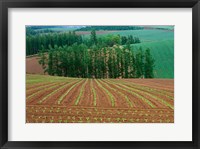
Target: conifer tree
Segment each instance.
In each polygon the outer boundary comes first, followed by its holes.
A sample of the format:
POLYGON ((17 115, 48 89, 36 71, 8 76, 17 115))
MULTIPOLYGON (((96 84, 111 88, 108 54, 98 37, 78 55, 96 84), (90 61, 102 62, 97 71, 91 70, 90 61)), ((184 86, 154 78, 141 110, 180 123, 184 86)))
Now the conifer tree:
POLYGON ((153 72, 154 64, 155 61, 152 56, 150 52, 150 50, 148 47, 145 52, 145 59, 144 68, 145 78, 153 78, 154 76, 153 72))
POLYGON ((94 30, 92 30, 91 33, 91 37, 90 37, 92 44, 96 45, 97 43, 96 31, 94 30))
POLYGON ((144 78, 144 56, 142 48, 140 47, 136 55, 136 78, 144 78))

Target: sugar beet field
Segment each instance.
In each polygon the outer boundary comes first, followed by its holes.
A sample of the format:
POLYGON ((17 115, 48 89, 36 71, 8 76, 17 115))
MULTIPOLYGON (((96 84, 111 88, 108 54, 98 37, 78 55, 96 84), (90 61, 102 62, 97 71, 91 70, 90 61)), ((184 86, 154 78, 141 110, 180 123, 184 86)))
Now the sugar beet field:
POLYGON ((29 123, 174 123, 174 79, 93 79, 71 78, 40 75, 30 75, 26 75, 26 122, 29 123))

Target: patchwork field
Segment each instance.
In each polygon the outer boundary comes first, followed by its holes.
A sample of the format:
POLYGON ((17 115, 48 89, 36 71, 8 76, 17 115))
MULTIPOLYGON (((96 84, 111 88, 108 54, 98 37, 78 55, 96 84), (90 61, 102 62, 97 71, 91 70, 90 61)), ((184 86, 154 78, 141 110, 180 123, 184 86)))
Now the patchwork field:
POLYGON ((38 75, 34 75, 26 74, 26 122, 29 123, 122 123, 174 123, 174 79, 94 79, 72 78, 38 75))

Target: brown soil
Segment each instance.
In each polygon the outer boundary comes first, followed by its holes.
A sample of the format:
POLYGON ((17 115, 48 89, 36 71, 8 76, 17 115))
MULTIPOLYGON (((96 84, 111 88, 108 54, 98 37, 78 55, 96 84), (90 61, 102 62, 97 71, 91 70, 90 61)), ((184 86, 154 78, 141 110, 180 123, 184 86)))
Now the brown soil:
POLYGON ((107 93, 101 88, 100 88, 96 82, 97 81, 93 81, 93 85, 96 92, 97 99, 96 100, 97 105, 95 106, 99 107, 103 107, 107 108, 108 107, 112 107, 112 106, 109 95, 107 95, 107 93))
POLYGON ((74 105, 75 101, 78 96, 80 92, 81 86, 84 84, 85 80, 83 80, 77 84, 63 99, 63 101, 61 103, 66 106, 74 105))
POLYGON ((27 96, 26 105, 26 122, 29 123, 112 123, 110 122, 117 123, 174 123, 174 110, 170 108, 164 103, 160 99, 164 100, 171 105, 174 106, 174 99, 173 101, 174 92, 173 88, 174 82, 173 80, 155 79, 104 79, 99 80, 89 79, 86 83, 86 79, 80 80, 70 80, 70 78, 62 82, 49 82, 48 79, 44 79, 44 82, 40 82, 35 84, 30 84, 26 89, 26 98, 27 96), (65 96, 60 104, 58 104, 59 98, 68 91, 70 92, 65 96), (146 98, 145 99, 150 101, 155 107, 153 108, 140 97, 146 98), (114 96, 115 105, 116 106, 112 107, 111 100, 110 96, 114 96), (95 90, 96 94, 96 106, 94 106, 94 100, 95 102, 92 86, 95 90), (112 95, 109 95, 106 91, 99 86, 98 83, 104 87, 112 95), (126 96, 128 97, 133 106, 132 108, 125 97, 126 96), (69 90, 75 83, 76 85, 73 89, 69 90), (38 102, 47 97, 42 103, 38 102), (75 105, 76 101, 78 101, 79 101, 77 105, 75 105), (67 85, 63 88, 59 88, 65 85, 67 85), (78 100, 77 96, 81 98, 78 100), (49 93, 50 94, 52 95, 48 97, 49 93), (55 90, 58 90, 52 94, 55 90), (82 89, 82 95, 81 92, 81 87, 82 89))
POLYGON ((49 84, 51 84, 51 82, 41 82, 43 83, 39 83, 26 85, 26 91, 37 88, 38 87, 49 84))
POLYGON ((85 86, 84 91, 81 97, 80 96, 80 101, 78 105, 81 106, 93 106, 93 101, 94 103, 93 99, 94 100, 93 94, 91 88, 90 84, 91 86, 91 81, 94 81, 91 79, 89 79, 85 86))
MULTIPOLYGON (((148 106, 148 104, 144 102, 136 96, 127 91, 123 90, 124 89, 117 88, 117 90, 118 90, 124 94, 128 96, 131 101, 135 106, 137 108, 151 108, 149 104, 148 106)), ((115 85, 110 83, 111 82, 104 81, 107 83, 112 87, 115 88, 117 87, 115 85)))
POLYGON ((100 80, 99 83, 103 86, 105 87, 103 88, 105 88, 114 96, 115 102, 115 106, 116 108, 120 107, 127 108, 129 107, 129 105, 125 99, 124 100, 125 97, 120 94, 118 89, 117 89, 113 87, 112 87, 108 84, 104 82, 102 83, 100 80), (113 88, 116 90, 114 90, 110 89, 113 88), (111 88, 107 87, 110 86, 111 87, 111 88), (107 84, 108 86, 104 85, 107 84))
POLYGON ((60 123, 64 122, 75 123, 97 123, 101 122, 102 123, 106 122, 108 123, 112 122, 119 123, 173 123, 174 121, 174 113, 172 110, 164 109, 141 109, 119 108, 121 109, 113 108, 101 108, 81 107, 73 106, 66 108, 67 107, 62 107, 56 106, 58 107, 40 106, 27 106, 26 113, 27 113, 27 117, 26 121, 29 123, 39 123, 43 122, 48 123, 60 123))
POLYGON ((26 89, 26 97, 27 97, 37 92, 50 87, 57 84, 58 83, 45 83, 43 84, 42 84, 30 87, 31 88, 26 89))
MULTIPOLYGON (((148 95, 147 91, 143 90, 141 93, 141 90, 135 90, 133 91, 143 97, 149 101, 157 108, 164 108, 162 107, 167 108, 167 106, 161 102, 157 100, 157 99, 152 97, 152 96, 148 95)), ((135 89, 133 86, 132 89, 135 89)), ((150 94, 152 95, 152 93, 150 94)))
POLYGON ((165 91, 173 92, 174 90, 174 80, 170 79, 162 80, 164 79, 122 79, 125 80, 127 82, 131 82, 136 83, 136 84, 145 86, 157 89, 167 90, 165 91))
MULTIPOLYGON (((150 94, 161 99, 162 99, 168 103, 173 106, 174 104, 174 99, 173 101, 174 95, 175 94, 164 94, 162 93, 161 95, 162 90, 158 90, 158 88, 156 91, 152 91, 151 88, 147 89, 141 88, 139 86, 131 84, 131 83, 125 85, 128 86, 134 89, 136 89, 143 92, 145 95, 145 93, 150 94), (172 98, 169 98, 170 97, 172 98)), ((164 103, 160 102, 161 105, 159 106, 163 107, 163 106, 165 107, 166 105, 164 103)))
POLYGON ((55 93, 46 99, 42 104, 47 105, 57 105, 58 101, 59 98, 66 92, 71 88, 69 87, 71 87, 78 82, 79 82, 81 81, 76 81, 74 82, 67 85, 65 85, 67 86, 59 90, 55 93))
POLYGON ((26 60, 26 73, 29 74, 44 74, 44 71, 42 67, 38 62, 38 56, 35 56, 31 57, 27 57, 26 60))
POLYGON ((66 83, 57 83, 59 84, 53 87, 54 88, 47 89, 42 92, 42 91, 36 94, 30 98, 27 97, 25 98, 29 98, 26 100, 26 104, 31 105, 39 104, 37 103, 44 97, 52 92, 59 87, 64 85, 66 83))

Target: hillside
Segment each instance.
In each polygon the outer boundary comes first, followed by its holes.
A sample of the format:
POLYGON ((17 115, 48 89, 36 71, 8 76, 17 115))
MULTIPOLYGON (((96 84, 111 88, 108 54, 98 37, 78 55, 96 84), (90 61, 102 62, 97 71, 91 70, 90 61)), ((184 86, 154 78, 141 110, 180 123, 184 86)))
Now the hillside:
POLYGON ((145 29, 143 30, 130 30, 118 31, 114 32, 101 35, 99 36, 105 36, 109 34, 110 35, 116 35, 120 34, 118 35, 123 36, 133 35, 133 37, 139 37, 142 42, 158 41, 163 40, 173 40, 174 38, 174 33, 172 31, 164 30, 155 30, 145 29))
POLYGON ((32 56, 30 57, 26 57, 26 73, 29 74, 44 74, 44 72, 41 65, 38 63, 38 58, 39 60, 38 56, 32 56))
POLYGON ((156 61, 155 62, 155 67, 154 72, 155 78, 174 78, 174 41, 172 40, 166 40, 162 41, 157 41, 142 43, 132 45, 133 50, 137 51, 137 48, 138 50, 141 46, 144 49, 149 48, 151 49, 151 53, 153 57, 156 61))

